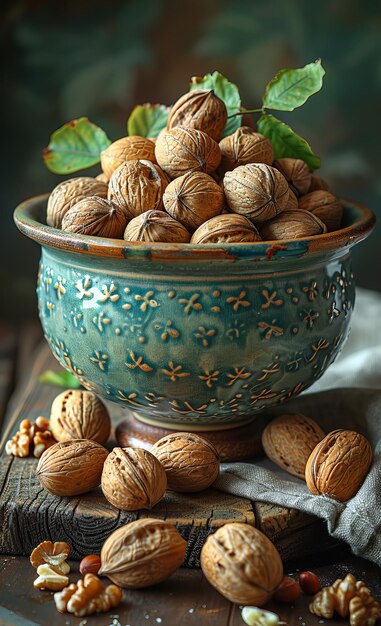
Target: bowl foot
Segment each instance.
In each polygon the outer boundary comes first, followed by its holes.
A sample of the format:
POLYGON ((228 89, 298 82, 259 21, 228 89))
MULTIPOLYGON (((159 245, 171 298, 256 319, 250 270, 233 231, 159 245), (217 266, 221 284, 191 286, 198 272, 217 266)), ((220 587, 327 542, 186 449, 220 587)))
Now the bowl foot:
MULTIPOLYGON (((261 436, 265 423, 264 419, 257 416, 254 420, 242 426, 221 430, 213 431, 191 430, 210 441, 217 449, 223 462, 228 461, 238 461, 250 458, 255 456, 262 452, 261 440, 261 436)), ((172 429, 164 428, 142 421, 130 413, 125 420, 119 423, 116 432, 116 438, 120 447, 138 447, 148 449, 158 440, 168 434, 181 431, 186 432, 187 426, 177 429, 172 429)))

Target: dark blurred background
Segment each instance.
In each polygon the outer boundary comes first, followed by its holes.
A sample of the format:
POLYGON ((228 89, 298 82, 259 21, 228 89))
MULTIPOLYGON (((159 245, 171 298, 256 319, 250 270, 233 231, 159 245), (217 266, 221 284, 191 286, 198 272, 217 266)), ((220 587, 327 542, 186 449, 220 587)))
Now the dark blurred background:
MULTIPOLYGON (((2 151, 0 279, 0 317, 14 320, 36 315, 35 282, 39 253, 38 246, 19 234, 12 222, 12 210, 22 199, 51 190, 63 178, 49 172, 42 162, 41 151, 48 143, 51 132, 74 117, 86 116, 102 127, 113 141, 126 133, 126 120, 134 104, 150 101, 170 104, 187 91, 190 77, 218 69, 239 85, 244 106, 258 106, 266 83, 279 68, 300 67, 320 57, 326 70, 323 90, 300 109, 283 115, 283 119, 309 141, 316 153, 322 157, 321 175, 325 177, 338 195, 366 203, 380 216, 381 200, 380 116, 381 112, 381 4, 370 0, 324 0, 316 3, 300 0, 181 0, 93 1, 16 0, 3 3, 1 10, 1 121, 2 151)), ((381 290, 381 228, 379 224, 371 238, 354 249, 354 260, 358 285, 381 290)), ((98 174, 98 168, 86 171, 98 174)))

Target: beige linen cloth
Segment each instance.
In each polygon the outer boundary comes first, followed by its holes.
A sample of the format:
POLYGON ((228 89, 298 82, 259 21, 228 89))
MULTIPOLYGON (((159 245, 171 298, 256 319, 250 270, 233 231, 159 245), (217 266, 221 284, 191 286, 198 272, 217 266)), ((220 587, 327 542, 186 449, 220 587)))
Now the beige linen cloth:
MULTIPOLYGON (((354 553, 381 565, 381 294, 358 289, 353 317, 351 334, 340 356, 317 383, 301 396, 287 403, 287 412, 301 412, 315 419, 327 433, 336 428, 349 428, 360 432, 366 436, 372 445, 374 457, 370 471, 357 494, 347 502, 341 503, 325 496, 315 496, 310 493, 304 482, 284 472, 268 460, 261 460, 256 463, 223 463, 221 475, 213 485, 217 489, 254 500, 266 502, 297 509, 317 516, 326 520, 328 532, 332 537, 347 542, 354 553)), ((272 411, 274 415, 286 412, 286 405, 272 411)))

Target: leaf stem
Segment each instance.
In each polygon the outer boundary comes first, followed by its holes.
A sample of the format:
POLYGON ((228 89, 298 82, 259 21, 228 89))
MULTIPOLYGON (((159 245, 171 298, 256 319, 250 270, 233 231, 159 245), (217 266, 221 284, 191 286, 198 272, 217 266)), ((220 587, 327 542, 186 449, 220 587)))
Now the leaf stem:
POLYGON ((244 115, 247 113, 264 113, 265 111, 264 107, 260 107, 262 108, 252 109, 244 109, 235 113, 229 115, 228 118, 228 119, 239 115, 244 115))

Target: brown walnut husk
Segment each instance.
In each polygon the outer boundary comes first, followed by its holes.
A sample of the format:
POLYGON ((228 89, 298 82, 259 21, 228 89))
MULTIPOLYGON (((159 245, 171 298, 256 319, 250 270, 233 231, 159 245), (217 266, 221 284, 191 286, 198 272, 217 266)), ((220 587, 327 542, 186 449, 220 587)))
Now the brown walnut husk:
POLYGON ((324 223, 317 217, 308 211, 300 209, 293 211, 284 211, 271 220, 260 226, 260 234, 263 240, 267 241, 285 239, 295 239, 307 237, 326 233, 327 229, 324 223))
POLYGON ((102 474, 102 491, 107 500, 116 507, 122 510, 133 511, 141 509, 151 509, 162 497, 168 484, 164 469, 156 457, 146 450, 138 448, 123 448, 115 447, 105 461, 102 474))
POLYGON ((341 203, 333 194, 328 191, 322 190, 316 190, 305 195, 299 199, 299 208, 305 210, 309 211, 319 218, 327 227, 327 231, 330 232, 334 231, 340 228, 343 213, 343 209, 341 203))
POLYGON ((280 158, 274 161, 274 167, 280 171, 286 179, 291 189, 297 197, 308 192, 311 182, 311 174, 307 165, 303 160, 286 157, 280 158))
POLYGON ((73 206, 66 214, 62 222, 62 230, 69 232, 87 235, 110 238, 122 238, 127 222, 127 217, 124 209, 106 199, 94 196, 85 198, 73 206))
POLYGON ((131 220, 125 229, 124 236, 125 241, 131 242, 135 242, 139 241, 143 242, 182 243, 189 243, 191 235, 182 224, 163 211, 147 211, 131 220))
POLYGON ((54 400, 51 407, 50 420, 50 428, 54 437, 58 441, 67 441, 75 439, 88 439, 103 444, 107 441, 110 433, 111 426, 109 414, 107 409, 101 400, 93 392, 82 390, 75 390, 69 389, 58 395, 54 400))
POLYGON ((260 531, 248 524, 240 523, 228 523, 209 536, 201 551, 201 568, 208 581, 226 598, 232 602, 239 604, 261 606, 270 600, 273 594, 283 578, 283 565, 278 551, 269 539, 260 531))
POLYGON ((222 139, 219 144, 222 155, 221 167, 225 172, 233 169, 238 166, 250 163, 263 163, 271 165, 274 158, 274 151, 271 143, 268 138, 247 126, 242 126, 232 134, 222 139))
POLYGON ((240 166, 225 174, 223 184, 227 202, 231 211, 246 216, 256 224, 269 220, 286 208, 288 200, 289 190, 287 182, 281 173, 271 166, 264 164, 251 164, 240 166))
POLYGON ((367 439, 359 433, 351 430, 338 429, 328 434, 323 440, 319 442, 311 453, 306 465, 305 476, 307 486, 314 495, 325 495, 342 502, 346 501, 355 495, 367 474, 372 461, 372 449, 367 439))
POLYGON ((227 117, 227 110, 223 101, 215 94, 213 90, 194 90, 183 95, 172 107, 167 123, 167 131, 179 126, 201 130, 217 142, 220 139, 226 123, 227 117))
POLYGON ((218 452, 210 442, 194 433, 184 432, 177 432, 165 436, 159 440, 151 447, 150 451, 161 463, 166 473, 168 482, 168 488, 180 492, 197 492, 208 488, 218 477, 220 464, 218 452))
POLYGON ((49 197, 47 207, 47 224, 55 228, 61 228, 63 219, 68 210, 81 200, 90 196, 98 196, 103 198, 107 198, 107 183, 90 177, 78 177, 63 181, 54 188, 49 197))
POLYGON ((108 190, 108 199, 123 208, 129 220, 149 210, 161 210, 163 193, 170 180, 160 168, 160 167, 146 160, 133 160, 125 162, 115 170, 110 179, 108 190))
POLYGON ((171 178, 175 178, 184 174, 190 171, 198 171, 205 172, 209 174, 216 170, 221 160, 221 152, 218 144, 210 136, 203 132, 195 129, 180 127, 180 126, 168 131, 162 131, 157 138, 155 150, 156 160, 159 165, 171 178))
POLYGON ((237 243, 261 241, 261 238, 254 224, 247 218, 242 215, 231 213, 226 213, 210 219, 200 226, 193 234, 191 239, 191 243, 204 244, 215 244, 237 243))
POLYGON ((101 552, 101 568, 98 575, 109 577, 116 584, 126 588, 141 588, 153 585, 166 579, 180 567, 184 560, 187 543, 181 536, 174 525, 161 520, 149 518, 141 518, 126 525, 113 532, 104 543, 101 552))
POLYGON ((164 193, 163 199, 163 203, 166 210, 172 217, 182 223, 188 231, 192 232, 198 228, 203 222, 219 214, 223 210, 225 200, 223 191, 220 185, 214 181, 211 176, 203 172, 190 172, 175 179, 169 184, 164 193))
POLYGON ((156 162, 155 155, 155 143, 148 138, 137 136, 126 136, 112 143, 106 150, 102 151, 100 156, 102 169, 108 180, 115 170, 124 162, 130 160, 148 160, 154 163, 156 162))

